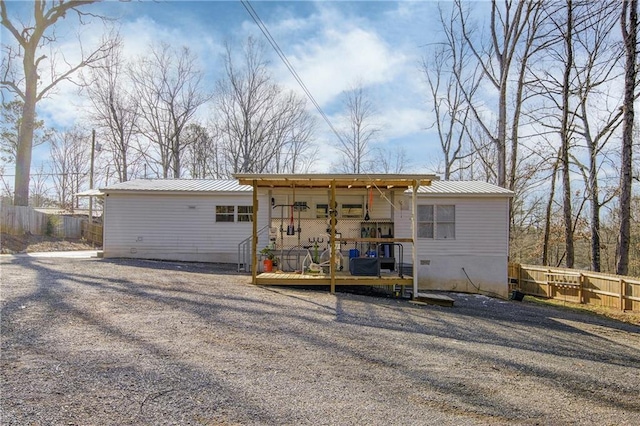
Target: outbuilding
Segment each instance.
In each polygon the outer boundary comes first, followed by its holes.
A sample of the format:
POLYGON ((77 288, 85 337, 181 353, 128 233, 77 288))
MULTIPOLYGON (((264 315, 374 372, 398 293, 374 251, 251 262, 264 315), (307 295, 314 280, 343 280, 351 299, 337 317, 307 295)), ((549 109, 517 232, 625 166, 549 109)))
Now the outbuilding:
POLYGON ((307 284, 330 285, 332 292, 336 285, 393 285, 413 287, 414 294, 419 290, 447 290, 476 293, 490 293, 506 297, 508 292, 507 275, 509 229, 509 204, 512 192, 484 182, 439 181, 434 175, 352 175, 318 174, 300 175, 242 174, 231 180, 136 180, 117 184, 101 189, 104 196, 104 258, 120 257, 203 262, 234 263, 253 272, 252 279, 255 284, 307 284), (275 257, 278 270, 269 272, 262 269, 263 252, 275 257), (310 272, 309 264, 324 266, 310 272))

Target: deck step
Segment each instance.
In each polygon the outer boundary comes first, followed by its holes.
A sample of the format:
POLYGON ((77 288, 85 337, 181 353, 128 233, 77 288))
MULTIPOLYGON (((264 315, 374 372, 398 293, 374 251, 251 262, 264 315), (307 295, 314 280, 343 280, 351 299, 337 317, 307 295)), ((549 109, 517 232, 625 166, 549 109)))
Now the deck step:
POLYGON ((448 307, 453 307, 454 303, 454 299, 450 297, 443 294, 437 293, 418 293, 414 300, 418 302, 448 307))

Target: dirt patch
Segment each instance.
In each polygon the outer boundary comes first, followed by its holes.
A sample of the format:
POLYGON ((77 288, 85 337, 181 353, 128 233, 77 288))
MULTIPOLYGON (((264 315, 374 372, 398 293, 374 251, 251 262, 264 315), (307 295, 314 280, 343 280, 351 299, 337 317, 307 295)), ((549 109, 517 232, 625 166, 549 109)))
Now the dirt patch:
POLYGON ((5 233, 0 233, 0 254, 9 254, 33 252, 68 251, 87 250, 92 250, 100 248, 82 239, 64 239, 40 235, 35 235, 27 234, 19 236, 12 235, 5 233))
POLYGON ((144 424, 421 425, 640 424, 640 327, 585 313, 535 303, 499 300, 477 295, 449 294, 456 300, 453 308, 415 305, 406 300, 305 289, 251 286, 248 277, 216 265, 101 259, 57 259, 22 256, 0 256, 2 280, 1 306, 0 411, 3 425, 95 424, 114 425, 144 424))

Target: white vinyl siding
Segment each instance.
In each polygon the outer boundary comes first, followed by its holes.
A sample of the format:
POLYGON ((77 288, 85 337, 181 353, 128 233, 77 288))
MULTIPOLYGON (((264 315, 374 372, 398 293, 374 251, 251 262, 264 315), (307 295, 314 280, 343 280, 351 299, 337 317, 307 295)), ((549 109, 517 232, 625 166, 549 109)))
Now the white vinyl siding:
MULTIPOLYGON (((216 206, 234 206, 237 214, 237 207, 251 205, 253 195, 249 192, 245 194, 130 194, 112 193, 105 197, 105 222, 104 253, 105 257, 126 257, 235 263, 238 257, 238 244, 253 233, 251 221, 215 222, 216 206)), ((269 208, 260 208, 258 219, 258 229, 268 223, 269 208)), ((262 207, 269 202, 265 196, 259 196, 262 207)))

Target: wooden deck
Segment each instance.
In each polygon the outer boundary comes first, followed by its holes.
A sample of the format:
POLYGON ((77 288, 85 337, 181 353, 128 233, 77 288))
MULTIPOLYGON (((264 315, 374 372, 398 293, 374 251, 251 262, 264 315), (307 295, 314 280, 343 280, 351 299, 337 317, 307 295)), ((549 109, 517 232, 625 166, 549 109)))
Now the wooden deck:
MULTIPOLYGON (((329 274, 309 274, 278 272, 257 274, 256 281, 256 285, 331 285, 331 278, 329 274)), ((412 286, 414 277, 405 275, 401 278, 396 274, 381 274, 381 276, 354 276, 344 272, 337 272, 335 278, 335 286, 351 286, 364 285, 369 286, 373 285, 382 286, 402 285, 407 286, 412 286)))

